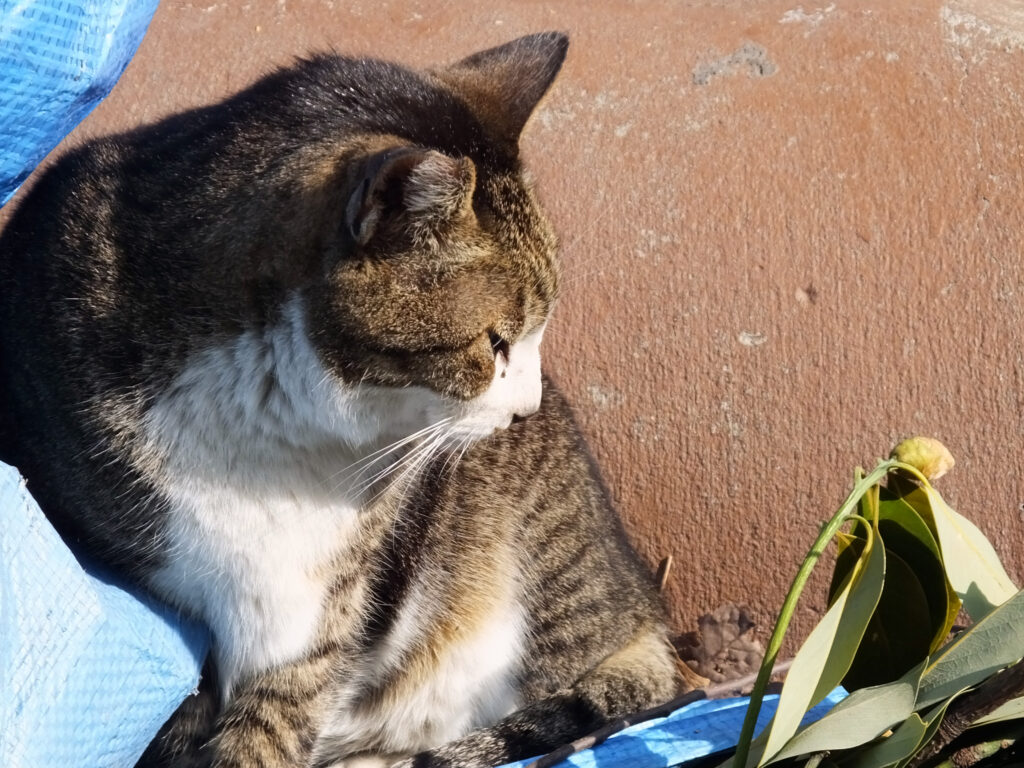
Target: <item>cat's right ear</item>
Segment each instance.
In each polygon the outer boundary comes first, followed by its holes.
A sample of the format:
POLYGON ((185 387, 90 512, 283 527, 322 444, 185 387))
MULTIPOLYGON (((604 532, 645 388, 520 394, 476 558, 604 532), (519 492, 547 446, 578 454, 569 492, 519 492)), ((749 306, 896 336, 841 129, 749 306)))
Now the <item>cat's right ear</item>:
POLYGON ((444 223, 470 211, 475 182, 475 167, 469 158, 453 158, 436 151, 413 147, 401 147, 383 151, 367 157, 347 202, 344 223, 348 235, 357 245, 366 245, 387 221, 399 216, 404 216, 410 231, 433 231, 444 223))

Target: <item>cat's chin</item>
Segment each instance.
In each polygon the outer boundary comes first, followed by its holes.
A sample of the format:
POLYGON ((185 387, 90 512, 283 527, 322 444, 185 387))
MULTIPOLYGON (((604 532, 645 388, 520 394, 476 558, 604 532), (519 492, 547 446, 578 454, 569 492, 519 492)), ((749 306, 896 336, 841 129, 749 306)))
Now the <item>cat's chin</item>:
POLYGON ((492 436, 497 433, 505 430, 510 426, 513 420, 511 415, 506 418, 493 422, 473 422, 462 424, 456 424, 451 431, 452 437, 457 441, 461 441, 468 440, 473 441, 485 439, 492 436))

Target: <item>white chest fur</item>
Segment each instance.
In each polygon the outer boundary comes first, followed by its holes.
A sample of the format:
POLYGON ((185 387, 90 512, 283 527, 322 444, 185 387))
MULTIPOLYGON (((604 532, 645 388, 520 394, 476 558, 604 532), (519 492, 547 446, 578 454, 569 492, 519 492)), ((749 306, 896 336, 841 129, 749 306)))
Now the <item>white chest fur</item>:
MULTIPOLYGON (((141 462, 155 468, 151 473, 168 503, 167 563, 151 580, 159 593, 200 613, 214 632, 216 657, 225 698, 240 676, 298 658, 308 649, 319 624, 332 561, 343 556, 357 528, 358 506, 345 482, 352 464, 383 443, 413 434, 445 417, 458 438, 458 427, 482 437, 509 420, 513 412, 533 410, 539 397, 539 361, 534 340, 525 354, 513 349, 510 359, 537 384, 529 402, 497 407, 485 393, 478 408, 467 409, 420 388, 346 387, 327 373, 307 339, 301 298, 290 300, 277 327, 244 333, 232 341, 196 355, 146 415, 141 462)), ((348 745, 402 752, 438 745, 510 712, 516 707, 514 682, 523 644, 523 621, 513 594, 496 597, 493 611, 442 651, 430 671, 372 713, 355 706, 358 685, 380 681, 429 623, 434 608, 422 586, 404 606, 394 629, 376 653, 355 666, 352 687, 340 693, 329 738, 348 745)))
POLYGON ((354 511, 343 504, 317 504, 314 496, 294 487, 280 494, 255 493, 232 482, 217 487, 194 482, 172 485, 175 502, 168 537, 175 558, 157 575, 153 585, 178 600, 199 610, 214 632, 216 657, 225 697, 239 676, 297 658, 308 649, 318 626, 329 573, 327 566, 346 540, 346 533, 354 524, 354 511))
POLYGON ((358 453, 361 441, 353 396, 331 383, 305 337, 300 304, 291 303, 280 326, 264 332, 247 332, 228 344, 197 354, 146 416, 148 455, 158 457, 157 481, 168 503, 167 563, 151 582, 164 595, 200 613, 214 632, 217 661, 226 696, 238 676, 298 657, 308 648, 319 621, 330 561, 343 551, 356 523, 357 510, 339 480, 358 453))

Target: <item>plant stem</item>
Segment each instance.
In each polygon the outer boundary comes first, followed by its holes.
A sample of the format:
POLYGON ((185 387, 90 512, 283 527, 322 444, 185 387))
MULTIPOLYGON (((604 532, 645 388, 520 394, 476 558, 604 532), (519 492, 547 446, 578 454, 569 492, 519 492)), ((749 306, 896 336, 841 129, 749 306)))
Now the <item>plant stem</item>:
POLYGON ((825 524, 801 565, 785 599, 771 636, 753 688, 733 762, 733 768, 745 768, 758 716, 771 673, 800 595, 817 561, 841 526, 849 520, 862 496, 895 468, 907 468, 905 464, 892 460, 886 460, 879 463, 871 473, 860 479, 833 517, 825 524))

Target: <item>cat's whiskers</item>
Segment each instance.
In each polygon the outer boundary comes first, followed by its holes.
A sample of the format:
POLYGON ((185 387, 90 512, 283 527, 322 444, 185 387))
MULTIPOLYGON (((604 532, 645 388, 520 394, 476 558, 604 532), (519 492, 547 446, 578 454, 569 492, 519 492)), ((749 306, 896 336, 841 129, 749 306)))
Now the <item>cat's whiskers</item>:
POLYGON ((583 284, 593 276, 603 276, 606 272, 606 268, 602 266, 582 272, 572 272, 569 277, 563 277, 560 281, 560 287, 563 291, 569 288, 574 288, 579 285, 583 284))
MULTIPOLYGON (((383 489, 371 499, 371 503, 387 492, 406 481, 402 490, 402 494, 398 502, 397 509, 401 509, 404 504, 407 493, 422 468, 426 466, 451 437, 451 430, 443 430, 417 446, 401 463, 404 467, 400 474, 383 489)), ((396 466, 392 472, 396 472, 399 467, 396 466)))
MULTIPOLYGON (((419 462, 425 457, 429 455, 429 447, 432 443, 421 443, 408 455, 409 461, 403 461, 402 464, 408 465, 400 474, 379 491, 367 502, 368 506, 373 504, 380 498, 386 495, 414 470, 419 462)), ((398 529, 402 521, 402 517, 400 513, 404 506, 406 497, 412 484, 412 477, 410 477, 396 503, 395 508, 390 521, 391 533, 392 537, 398 536, 398 529)), ((396 466, 394 471, 398 471, 396 466)))
POLYGON ((451 463, 457 451, 457 446, 449 449, 448 454, 439 472, 443 476, 449 472, 449 467, 454 472, 454 465, 451 463))
POLYGON ((404 508, 407 497, 417 478, 422 468, 428 466, 438 452, 443 449, 452 434, 450 430, 435 439, 425 446, 416 462, 409 467, 397 478, 378 494, 378 496, 385 494, 408 477, 395 506, 394 512, 391 518, 391 533, 393 537, 399 535, 398 529, 405 519, 401 513, 404 508))
MULTIPOLYGON (((446 428, 449 418, 432 426, 426 434, 419 437, 420 441, 407 453, 368 479, 358 484, 353 490, 353 496, 357 497, 382 480, 401 469, 405 469, 399 479, 405 478, 408 468, 416 466, 420 458, 437 446, 442 445, 450 433, 446 428)), ((377 494, 367 503, 371 503, 381 494, 377 494)), ((390 483, 386 489, 391 487, 390 483)))
MULTIPOLYGON (((597 226, 609 213, 614 207, 615 199, 611 198, 603 201, 596 215, 589 219, 588 225, 574 236, 571 241, 559 245, 558 249, 561 254, 571 251, 587 237, 593 233, 597 226)), ((582 272, 572 272, 569 277, 561 276, 559 280, 560 288, 563 290, 571 286, 575 286, 595 275, 602 275, 606 272, 603 266, 582 272)))
POLYGON ((420 471, 447 442, 451 434, 449 430, 442 430, 423 443, 415 453, 415 458, 410 462, 399 476, 394 480, 393 485, 397 485, 408 479, 405 489, 406 491, 418 475, 420 471))
POLYGON ((454 463, 456 467, 462 460, 466 453, 472 445, 474 441, 471 437, 467 437, 463 442, 457 461, 454 463))
POLYGON ((451 421, 453 417, 445 417, 437 422, 402 438, 384 447, 379 449, 342 469, 330 477, 331 480, 338 479, 339 484, 354 477, 357 479, 361 476, 372 466, 385 458, 389 454, 414 440, 451 421))
POLYGON ((456 446, 451 449, 447 458, 441 469, 442 476, 448 471, 449 476, 454 473, 466 451, 475 438, 471 435, 466 435, 460 439, 456 446))
MULTIPOLYGON (((355 476, 356 480, 374 464, 401 447, 417 440, 422 441, 411 450, 367 480, 360 482, 347 491, 353 501, 357 500, 363 493, 391 474, 405 467, 402 477, 406 476, 409 468, 417 468, 427 456, 429 450, 443 444, 448 435, 446 430, 453 417, 446 417, 363 458, 360 463, 374 457, 374 461, 367 465, 355 476)), ((359 506, 369 506, 381 495, 400 481, 401 476, 365 503, 359 506)), ((333 486, 332 493, 338 492, 344 483, 345 478, 333 486)), ((338 472, 346 472, 357 465, 350 465, 338 472)), ((214 570, 204 575, 214 577, 219 575, 214 570)), ((263 541, 269 538, 270 530, 266 535, 259 538, 263 541)), ((310 511, 309 516, 315 514, 310 511)))
POLYGON ((410 442, 419 441, 413 448, 382 469, 377 470, 370 478, 360 479, 375 464, 395 450, 381 456, 365 467, 356 475, 355 480, 359 481, 352 484, 349 492, 356 498, 363 492, 391 473, 414 459, 423 448, 426 443, 432 440, 445 429, 449 420, 445 419, 433 425, 429 429, 421 431, 415 435, 401 441, 403 446, 410 442))

